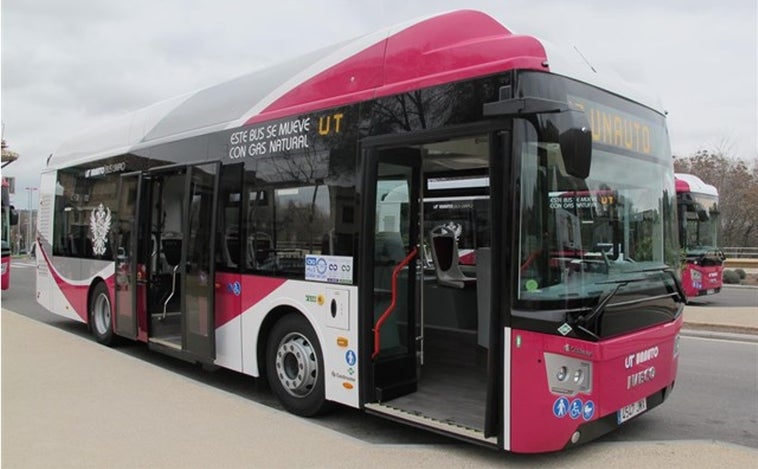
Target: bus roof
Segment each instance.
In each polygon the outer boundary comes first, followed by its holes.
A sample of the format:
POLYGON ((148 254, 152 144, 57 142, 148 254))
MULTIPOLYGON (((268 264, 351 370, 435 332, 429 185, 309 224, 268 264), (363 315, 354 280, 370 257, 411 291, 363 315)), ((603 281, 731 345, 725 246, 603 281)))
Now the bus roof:
POLYGON ((658 99, 626 84, 616 76, 598 74, 575 49, 562 49, 533 37, 515 34, 487 14, 471 10, 460 10, 419 19, 393 26, 359 38, 332 45, 280 64, 243 75, 226 82, 164 101, 125 115, 65 142, 49 160, 52 167, 62 167, 126 153, 145 147, 208 133, 405 92, 424 87, 517 69, 548 71, 597 86, 662 112, 658 99))
POLYGON ((689 192, 708 195, 718 197, 718 192, 715 186, 706 183, 696 176, 689 174, 675 173, 675 180, 677 193, 689 192))

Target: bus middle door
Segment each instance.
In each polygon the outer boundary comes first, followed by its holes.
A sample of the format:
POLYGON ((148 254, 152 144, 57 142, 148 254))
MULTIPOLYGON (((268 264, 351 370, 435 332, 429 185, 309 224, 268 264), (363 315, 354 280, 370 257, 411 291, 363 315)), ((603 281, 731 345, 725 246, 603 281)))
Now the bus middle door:
POLYGON ((150 170, 150 202, 143 204, 150 227, 151 248, 148 263, 150 281, 148 306, 150 317, 149 341, 152 346, 168 353, 179 354, 201 362, 212 363, 215 358, 215 240, 216 208, 220 167, 218 162, 190 165, 178 165, 150 170))

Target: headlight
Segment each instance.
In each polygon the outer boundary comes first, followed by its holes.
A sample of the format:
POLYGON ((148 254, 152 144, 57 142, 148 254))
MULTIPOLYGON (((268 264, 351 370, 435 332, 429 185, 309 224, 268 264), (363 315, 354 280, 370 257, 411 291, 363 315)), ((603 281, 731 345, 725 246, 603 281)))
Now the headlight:
POLYGON ((588 394, 592 392, 592 361, 567 356, 560 354, 545 352, 543 356, 545 361, 548 385, 551 392, 566 395, 575 395, 578 393, 586 393, 588 394))

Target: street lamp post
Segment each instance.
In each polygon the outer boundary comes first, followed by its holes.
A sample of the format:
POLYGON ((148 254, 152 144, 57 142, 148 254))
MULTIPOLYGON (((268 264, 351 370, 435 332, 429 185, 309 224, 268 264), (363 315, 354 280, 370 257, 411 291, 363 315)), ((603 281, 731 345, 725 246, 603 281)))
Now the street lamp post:
POLYGON ((32 217, 33 210, 32 212, 33 206, 32 204, 33 200, 33 192, 39 189, 36 187, 26 187, 25 189, 28 193, 28 202, 29 212, 28 216, 29 218, 28 225, 27 248, 27 254, 31 254, 32 242, 32 221, 33 215, 32 217))

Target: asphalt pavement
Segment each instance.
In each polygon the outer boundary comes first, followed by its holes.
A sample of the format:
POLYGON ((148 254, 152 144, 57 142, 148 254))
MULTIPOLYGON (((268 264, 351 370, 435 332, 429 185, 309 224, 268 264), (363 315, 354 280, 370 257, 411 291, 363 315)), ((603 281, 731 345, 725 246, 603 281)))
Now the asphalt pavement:
MULTIPOLYGON (((600 468, 617 467, 753 467, 758 455, 755 449, 713 441, 593 442, 564 452, 530 456, 505 454, 463 443, 418 445, 376 444, 360 440, 190 379, 70 333, 2 309, 2 468, 68 467, 137 468, 358 467, 524 467, 528 466, 600 468)), ((758 337, 758 308, 721 308, 686 306, 684 315, 687 333, 736 334, 740 338, 758 337)))

